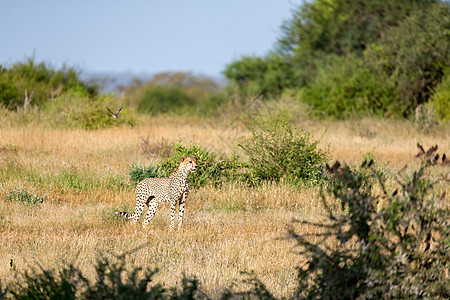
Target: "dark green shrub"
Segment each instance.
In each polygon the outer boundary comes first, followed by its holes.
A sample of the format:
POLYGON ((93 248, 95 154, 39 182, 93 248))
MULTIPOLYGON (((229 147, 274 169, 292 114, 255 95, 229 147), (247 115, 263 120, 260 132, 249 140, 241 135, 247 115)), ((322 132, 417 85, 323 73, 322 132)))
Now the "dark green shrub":
POLYGON ((236 86, 242 96, 254 95, 259 94, 264 97, 273 96, 279 96, 284 89, 287 88, 292 87, 293 75, 293 71, 290 63, 287 59, 275 54, 271 54, 264 58, 246 56, 229 64, 223 74, 229 79, 232 84, 236 86))
POLYGON ((402 180, 398 180, 399 186, 394 190, 387 190, 387 181, 373 166, 373 161, 364 161, 360 168, 353 168, 347 165, 340 167, 338 163, 328 169, 332 175, 328 192, 338 200, 341 209, 337 212, 328 207, 324 198, 323 202, 328 211, 329 217, 328 222, 315 223, 303 222, 318 227, 320 233, 314 234, 312 240, 307 236, 300 236, 292 232, 307 259, 305 267, 299 269, 298 288, 295 298, 316 299, 445 299, 450 298, 450 288, 448 277, 445 273, 450 263, 450 210, 441 204, 446 193, 440 196, 435 193, 434 185, 440 181, 433 182, 428 175, 430 166, 436 162, 435 148, 425 155, 422 165, 410 176, 402 180), (377 207, 383 202, 381 209, 377 207))
POLYGON ((196 145, 185 146, 179 142, 172 148, 172 155, 164 159, 159 166, 161 172, 164 176, 168 176, 177 168, 180 163, 182 156, 196 157, 198 165, 197 170, 189 175, 189 183, 194 187, 204 186, 207 184, 219 185, 227 181, 233 181, 238 180, 241 176, 241 169, 245 166, 241 161, 240 163, 239 157, 234 155, 230 157, 219 157, 216 153, 208 151, 200 146, 196 145))
POLYGON ((7 72, 7 70, 0 66, 0 103, 7 108, 15 107, 24 103, 20 103, 21 99, 21 95, 19 95, 19 90, 15 84, 11 76, 7 72))
POLYGON ((225 95, 222 93, 218 93, 216 94, 212 94, 207 96, 203 99, 200 99, 197 103, 195 107, 196 112, 201 113, 199 114, 210 116, 219 109, 219 107, 225 103, 226 99, 225 95))
POLYGON ((445 121, 450 121, 450 68, 445 69, 445 74, 440 84, 436 88, 431 98, 430 102, 433 106, 436 111, 437 116, 440 120, 445 121))
POLYGON ((402 116, 409 116, 413 114, 416 107, 429 101, 434 89, 442 80, 445 70, 450 64, 450 30, 450 6, 448 2, 443 2, 435 5, 430 5, 425 8, 415 10, 412 14, 403 20, 398 26, 390 28, 384 34, 384 38, 377 43, 368 48, 364 56, 365 63, 370 68, 376 71, 382 85, 388 84, 394 86, 398 96, 397 100, 402 116))
POLYGON ((162 113, 175 112, 179 112, 194 105, 194 100, 185 92, 183 88, 179 87, 165 86, 156 86, 147 90, 144 95, 138 107, 138 111, 146 113, 157 114, 162 113))
POLYGON ((284 181, 288 182, 315 185, 320 184, 323 180, 323 165, 328 159, 328 151, 319 149, 318 147, 320 140, 314 140, 310 132, 293 129, 284 116, 267 120, 256 119, 251 127, 252 136, 240 144, 249 158, 248 166, 250 175, 249 179, 251 183, 257 183, 265 180, 277 182, 284 181))
POLYGON ((6 196, 5 194, 4 198, 9 201, 15 202, 32 205, 44 202, 45 201, 47 197, 44 195, 40 196, 29 193, 25 188, 17 188, 10 191, 6 196))
POLYGON ((387 81, 380 80, 379 76, 373 71, 364 66, 364 61, 359 58, 342 57, 344 58, 336 58, 328 64, 319 69, 316 76, 309 85, 302 90, 301 96, 301 100, 311 105, 316 115, 321 116, 330 116, 340 119, 344 119, 352 117, 356 115, 374 115, 385 116, 394 115, 401 111, 397 98, 396 92, 393 86, 389 85, 387 81))
POLYGON ((154 75, 149 81, 143 82, 136 80, 126 91, 128 100, 131 106, 137 108, 139 112, 152 114, 169 113, 178 113, 199 114, 201 115, 213 113, 225 100, 225 96, 221 93, 221 85, 214 80, 208 77, 199 75, 195 75, 189 72, 163 72, 154 75))
POLYGON ((153 178, 162 177, 162 173, 161 175, 157 166, 149 165, 145 166, 137 164, 133 164, 135 165, 132 165, 129 172, 130 180, 136 185, 141 181, 146 178, 153 178))
POLYGON ((196 157, 198 165, 197 170, 189 175, 189 184, 193 187, 200 187, 209 184, 217 186, 225 182, 232 182, 240 180, 244 176, 242 170, 246 165, 240 161, 238 156, 234 155, 230 157, 219 157, 216 153, 208 151, 200 146, 193 144, 189 146, 185 146, 181 142, 174 145, 170 155, 162 157, 162 162, 157 165, 150 165, 146 166, 136 165, 132 165, 129 172, 130 180, 136 184, 146 178, 167 177, 177 169, 181 161, 181 156, 190 157, 196 157))

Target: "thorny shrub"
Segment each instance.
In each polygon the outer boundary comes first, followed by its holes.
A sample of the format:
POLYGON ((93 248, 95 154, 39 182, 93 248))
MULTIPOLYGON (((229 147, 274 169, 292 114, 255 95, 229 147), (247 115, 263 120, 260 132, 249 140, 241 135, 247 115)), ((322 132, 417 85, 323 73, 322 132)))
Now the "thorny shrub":
POLYGON ((341 204, 341 210, 337 213, 327 206, 323 196, 323 201, 329 213, 329 221, 324 224, 315 224, 303 222, 323 229, 324 233, 314 234, 321 241, 313 242, 306 236, 301 236, 291 232, 308 260, 304 268, 299 268, 297 297, 308 299, 405 299, 430 298, 449 299, 450 293, 448 271, 450 259, 450 210, 442 204, 446 193, 439 195, 434 188, 438 181, 433 181, 429 175, 429 169, 438 163, 444 165, 449 163, 444 154, 440 161, 435 146, 426 151, 419 145, 420 152, 418 156, 422 158, 422 165, 409 176, 397 180, 398 189, 387 191, 386 180, 373 166, 374 160, 365 160, 360 168, 353 168, 347 165, 341 166, 339 162, 327 167, 330 174, 330 184, 327 192, 335 197, 341 204), (338 240, 338 245, 330 246, 325 242, 331 238, 338 240), (378 209, 379 202, 387 203, 378 209), (382 190, 381 194, 375 190, 382 190))

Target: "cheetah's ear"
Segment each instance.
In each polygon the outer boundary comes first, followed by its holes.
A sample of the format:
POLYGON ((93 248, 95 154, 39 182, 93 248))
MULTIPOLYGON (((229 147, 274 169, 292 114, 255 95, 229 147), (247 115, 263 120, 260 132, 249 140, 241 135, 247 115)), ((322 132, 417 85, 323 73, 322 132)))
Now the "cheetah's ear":
POLYGON ((181 157, 181 162, 183 162, 184 161, 186 157, 184 156, 181 157))

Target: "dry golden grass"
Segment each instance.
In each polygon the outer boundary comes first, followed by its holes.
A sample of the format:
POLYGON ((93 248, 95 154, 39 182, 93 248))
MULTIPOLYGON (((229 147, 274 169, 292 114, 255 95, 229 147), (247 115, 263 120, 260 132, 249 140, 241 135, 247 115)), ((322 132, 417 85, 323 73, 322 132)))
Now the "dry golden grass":
POLYGON ((37 262, 44 268, 58 267, 65 262, 75 261, 78 267, 88 272, 93 272, 93 265, 100 254, 110 259, 136 248, 129 256, 129 262, 134 265, 156 267, 160 269, 156 279, 172 287, 180 281, 183 273, 190 276, 195 275, 201 280, 202 288, 211 295, 220 292, 220 288, 227 287, 234 283, 241 287, 242 271, 255 271, 261 279, 280 295, 287 295, 294 288, 295 268, 300 259, 293 252, 294 241, 286 239, 287 226, 298 213, 286 211, 242 212, 229 213, 223 212, 208 212, 190 209, 181 232, 168 232, 168 208, 160 209, 151 227, 145 230, 141 227, 119 221, 113 217, 113 210, 106 204, 87 204, 76 208, 63 205, 47 204, 38 209, 25 208, 16 204, 2 203, 1 210, 10 212, 3 220, 1 239, 0 275, 3 282, 12 278, 13 274, 8 268, 9 260, 13 259, 17 269, 22 270, 37 262))
MULTIPOLYGON (((0 280, 5 284, 13 278, 13 273, 37 264, 45 268, 57 268, 66 262, 73 263, 93 275, 93 265, 99 254, 111 258, 134 249, 128 257, 129 265, 158 267, 157 280, 171 286, 180 281, 183 274, 198 276, 202 288, 212 296, 234 283, 237 289, 244 287, 242 271, 254 271, 276 296, 288 296, 295 286, 295 268, 303 261, 295 252, 295 242, 287 238, 287 229, 292 225, 299 234, 310 232, 312 228, 292 223, 293 218, 320 221, 323 213, 318 192, 314 190, 302 190, 269 184, 254 189, 238 185, 226 185, 220 188, 207 187, 193 190, 188 199, 184 227, 180 232, 168 232, 169 212, 167 205, 160 208, 150 226, 145 230, 113 215, 115 210, 124 209, 131 212, 134 208, 134 192, 127 185, 129 166, 134 163, 157 160, 159 155, 141 151, 142 138, 148 138, 148 146, 158 152, 162 143, 193 142, 220 153, 228 154, 232 152, 239 137, 248 134, 246 127, 240 123, 229 127, 225 121, 218 125, 212 120, 159 117, 133 128, 127 127, 94 131, 51 129, 41 126, 0 126, 0 280), (7 201, 3 197, 16 187, 25 187, 37 194, 47 194, 47 200, 42 204, 32 207, 7 201), (62 174, 76 174, 93 183, 77 189, 65 186, 62 174), (10 258, 15 262, 15 272, 9 269, 10 258)), ((410 123, 364 120, 357 122, 334 122, 298 121, 295 126, 313 131, 317 138, 327 129, 321 144, 323 148, 329 145, 333 158, 357 164, 364 153, 371 152, 378 158, 389 163, 389 167, 395 170, 414 161, 417 141, 426 146, 437 144, 443 152, 450 152, 450 132, 447 126, 428 134, 417 132, 410 123)))

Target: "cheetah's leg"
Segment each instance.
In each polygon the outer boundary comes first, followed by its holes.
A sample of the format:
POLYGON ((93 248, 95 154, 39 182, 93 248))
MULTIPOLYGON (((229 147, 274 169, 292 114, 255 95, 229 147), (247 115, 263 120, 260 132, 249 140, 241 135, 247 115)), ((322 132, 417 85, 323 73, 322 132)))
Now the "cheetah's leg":
POLYGON ((170 225, 170 226, 171 231, 174 227, 175 212, 176 206, 176 201, 173 201, 171 204, 171 209, 170 218, 171 216, 170 225))
POLYGON ((159 203, 157 199, 155 198, 154 198, 147 204, 149 208, 145 219, 143 223, 143 227, 146 227, 154 216, 157 210, 159 203))
POLYGON ((146 202, 144 199, 145 197, 145 195, 136 194, 136 206, 135 211, 132 215, 133 223, 137 223, 144 209, 146 202))
POLYGON ((183 193, 183 194, 180 200, 179 211, 179 220, 178 229, 180 229, 182 224, 184 212, 187 195, 187 193, 183 193))

